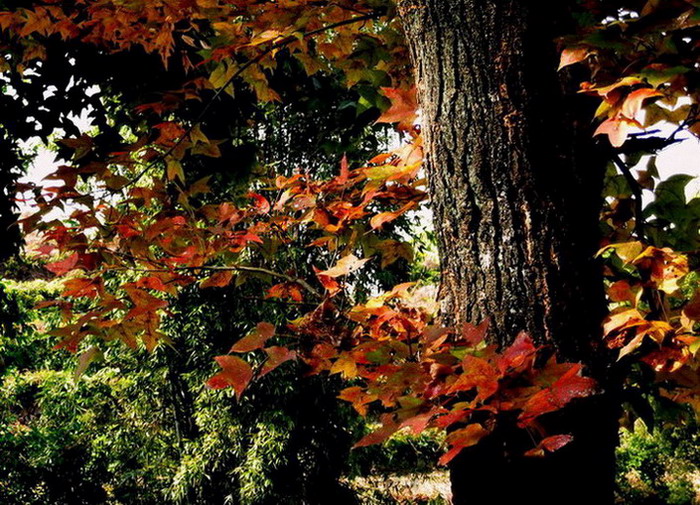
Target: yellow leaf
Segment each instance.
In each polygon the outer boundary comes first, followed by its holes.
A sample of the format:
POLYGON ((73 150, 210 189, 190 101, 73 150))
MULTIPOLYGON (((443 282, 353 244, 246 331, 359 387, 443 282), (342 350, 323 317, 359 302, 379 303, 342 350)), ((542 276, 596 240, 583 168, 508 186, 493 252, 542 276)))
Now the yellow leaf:
POLYGON ((266 30, 253 38, 246 46, 253 46, 260 45, 278 38, 283 34, 279 31, 275 30, 266 30))
POLYGON ((357 365, 355 359, 348 353, 342 353, 338 358, 333 364, 330 371, 331 374, 341 374, 346 379, 351 379, 357 377, 357 365))
POLYGON ((613 249, 616 253, 618 257, 626 263, 630 263, 640 255, 644 249, 644 245, 638 241, 630 242, 614 244, 609 245, 600 250, 597 254, 597 257, 609 249, 613 249))
POLYGON ((221 62, 214 70, 208 79, 214 88, 218 89, 226 85, 233 76, 235 72, 235 68, 229 65, 225 62, 221 62))
POLYGON ((350 253, 350 255, 343 257, 333 268, 318 273, 321 275, 334 278, 343 276, 360 269, 370 258, 360 259, 350 253))
POLYGON ((181 163, 177 160, 173 159, 169 159, 167 163, 167 178, 172 181, 178 178, 181 182, 185 182, 185 178, 183 168, 181 163))
POLYGON ((603 323, 603 329, 606 336, 623 328, 628 328, 635 324, 643 324, 645 321, 641 313, 635 309, 628 309, 610 314, 603 323))

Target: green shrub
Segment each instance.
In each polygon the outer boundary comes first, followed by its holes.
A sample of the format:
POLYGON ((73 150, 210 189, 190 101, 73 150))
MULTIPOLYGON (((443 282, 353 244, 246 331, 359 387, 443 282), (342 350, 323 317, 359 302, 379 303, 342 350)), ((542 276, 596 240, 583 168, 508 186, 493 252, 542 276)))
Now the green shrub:
POLYGON ((700 433, 696 424, 692 423, 678 427, 665 427, 649 431, 643 422, 637 420, 632 431, 626 430, 621 431, 621 442, 617 451, 618 469, 617 481, 619 502, 628 505, 690 505, 695 503, 696 491, 693 480, 700 468, 700 433))

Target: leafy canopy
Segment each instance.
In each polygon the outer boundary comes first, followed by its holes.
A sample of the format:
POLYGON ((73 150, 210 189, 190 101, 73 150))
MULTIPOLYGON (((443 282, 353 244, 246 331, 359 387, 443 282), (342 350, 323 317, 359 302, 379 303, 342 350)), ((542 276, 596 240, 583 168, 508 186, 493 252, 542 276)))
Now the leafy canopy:
MULTIPOLYGON (((21 75, 50 58, 49 49, 58 40, 97 48, 102 54, 140 52, 155 55, 164 67, 181 69, 186 78, 130 112, 128 126, 107 148, 101 136, 77 135, 59 141, 70 160, 51 176, 55 186, 20 188, 33 194, 37 212, 21 220, 25 231, 43 234, 38 253, 50 258, 47 269, 66 279, 61 297, 48 304, 59 308, 64 323, 53 331, 61 347, 81 354, 82 363, 90 362, 91 342, 119 340, 134 348, 141 343, 149 350, 168 340, 160 328, 172 298, 190 284, 213 290, 261 276, 271 282, 264 296, 310 310, 290 318, 284 330, 263 322, 216 361, 221 370, 208 383, 211 388, 233 388, 239 399, 251 381, 293 360, 301 360, 311 373, 338 374, 354 383, 340 394, 361 413, 381 412, 382 427, 357 444, 378 443, 403 427, 418 433, 431 426, 449 430, 447 461, 491 432, 505 417, 538 434, 539 443, 529 452, 535 456, 560 448, 571 439, 567 434, 547 436, 537 419, 595 391, 593 381, 581 375, 581 365, 559 363, 527 335, 519 335, 511 346, 500 350, 484 341, 487 323, 444 329, 435 320, 436 305, 419 286, 404 284, 363 297, 356 292, 355 274, 373 264, 383 268, 412 257, 411 245, 387 235, 394 222, 425 206, 426 190, 421 170, 423 150, 409 60, 395 4, 384 0, 346 1, 287 0, 274 2, 199 0, 103 0, 76 2, 47 1, 30 6, 9 6, 0 15, 4 44, 3 71, 21 75), (249 191, 222 202, 209 199, 211 177, 193 178, 188 168, 221 159, 226 139, 210 139, 204 119, 226 96, 249 96, 257 103, 282 101, 274 81, 292 60, 308 74, 339 72, 363 96, 357 111, 376 110, 378 121, 395 124, 404 143, 356 167, 340 158, 335 177, 318 177, 313 170, 271 170, 250 184, 249 191), (294 244, 317 250, 312 263, 279 270, 279 251, 294 244), (186 112, 199 100, 204 104, 194 116, 186 112), (118 271, 125 281, 105 282, 118 271)), ((698 297, 691 249, 697 246, 698 205, 682 195, 686 182, 676 179, 659 183, 653 164, 635 177, 630 162, 674 142, 681 131, 697 131, 697 32, 700 5, 686 0, 615 1, 584 0, 574 13, 581 30, 561 40, 561 71, 585 64, 591 72, 580 91, 599 100, 594 137, 608 146, 612 164, 607 177, 606 204, 601 220, 606 234, 600 256, 605 263, 611 312, 604 324, 605 341, 631 368, 642 362, 664 382, 665 394, 697 403, 698 297), (676 125, 677 131, 667 139, 652 128, 662 123, 676 125), (643 209, 642 191, 655 191, 655 203, 643 209)), ((251 117, 249 128, 260 128, 251 117)))

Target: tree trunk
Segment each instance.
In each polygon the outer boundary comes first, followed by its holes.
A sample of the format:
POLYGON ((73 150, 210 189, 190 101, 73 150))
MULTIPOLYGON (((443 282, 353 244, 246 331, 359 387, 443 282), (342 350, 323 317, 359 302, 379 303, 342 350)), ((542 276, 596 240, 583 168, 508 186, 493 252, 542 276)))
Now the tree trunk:
POLYGON ((0 243, 0 263, 18 254, 22 240, 20 236, 19 228, 16 223, 18 217, 18 211, 15 201, 15 196, 17 180, 22 172, 22 161, 12 138, 4 128, 0 125, 0 235, 3 239, 0 243))
POLYGON ((490 337, 503 346, 524 329, 540 343, 551 345, 563 359, 582 361, 608 392, 548 421, 549 428, 576 435, 576 442, 543 460, 521 458, 522 450, 533 447, 528 435, 507 425, 470 452, 466 451, 451 467, 455 504, 563 503, 612 504, 617 420, 616 402, 606 374, 606 355, 594 345, 600 341, 600 322, 605 310, 602 279, 593 258, 598 245, 598 225, 603 167, 590 139, 590 112, 575 93, 567 93, 557 74, 556 35, 569 24, 568 5, 574 1, 490 0, 404 0, 399 7, 415 67, 427 154, 427 166, 443 272, 441 294, 443 319, 448 325, 491 319, 490 337))

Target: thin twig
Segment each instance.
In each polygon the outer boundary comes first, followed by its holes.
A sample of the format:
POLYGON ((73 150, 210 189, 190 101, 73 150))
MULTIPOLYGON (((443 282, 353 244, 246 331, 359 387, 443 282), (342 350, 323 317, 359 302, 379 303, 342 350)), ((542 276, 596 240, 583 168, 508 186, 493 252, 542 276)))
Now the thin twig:
POLYGON ((294 277, 260 267, 255 267, 243 265, 230 265, 221 267, 209 266, 178 267, 170 269, 164 268, 156 269, 152 269, 121 267, 116 268, 113 270, 130 271, 148 273, 185 272, 210 271, 239 271, 263 274, 278 278, 301 285, 305 289, 313 295, 319 298, 324 297, 308 283, 303 279, 294 277))
POLYGON ((297 306, 301 307, 304 306, 317 307, 318 303, 306 302, 300 302, 287 300, 283 300, 278 298, 266 298, 245 296, 241 296, 240 299, 259 302, 264 303, 271 303, 283 305, 293 306, 297 306))
POLYGON ((646 241, 644 227, 645 229, 645 222, 643 215, 642 187, 632 173, 630 169, 617 153, 612 158, 613 163, 619 168, 625 178, 634 197, 635 209, 635 222, 634 231, 637 239, 644 242, 646 241))

